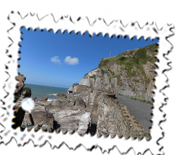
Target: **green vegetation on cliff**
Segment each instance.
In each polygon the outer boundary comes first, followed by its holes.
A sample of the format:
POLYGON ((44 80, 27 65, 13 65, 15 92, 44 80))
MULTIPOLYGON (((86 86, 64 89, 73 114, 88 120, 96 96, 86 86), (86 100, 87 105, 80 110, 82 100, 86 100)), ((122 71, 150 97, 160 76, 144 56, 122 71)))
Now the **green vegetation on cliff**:
POLYGON ((26 91, 25 97, 31 97, 31 88, 27 87, 25 87, 24 86, 23 91, 26 91))
POLYGON ((124 52, 118 55, 113 57, 105 58, 101 59, 100 64, 99 63, 98 68, 107 68, 114 63, 120 64, 121 65, 125 65, 125 69, 130 72, 133 67, 134 66, 141 67, 141 64, 145 64, 148 61, 152 62, 156 62, 156 58, 155 57, 156 53, 154 52, 158 49, 158 45, 157 44, 153 44, 139 49, 136 49, 124 52), (147 53, 150 52, 150 54, 147 53))
POLYGON ((18 100, 22 93, 23 92, 25 91, 25 97, 31 97, 31 88, 27 87, 24 87, 24 88, 19 91, 19 92, 14 94, 15 100, 15 102, 18 100))
POLYGON ((132 97, 138 100, 149 101, 151 102, 152 96, 152 91, 154 83, 153 79, 156 75, 154 71, 155 67, 156 69, 155 63, 157 60, 156 56, 158 48, 158 44, 153 44, 148 46, 123 52, 123 53, 113 57, 105 58, 101 59, 97 69, 95 71, 91 70, 88 75, 88 72, 79 83, 83 85, 90 84, 91 88, 108 92, 117 93, 125 96, 132 97), (94 83, 93 84, 90 80, 94 79, 94 83))
MULTIPOLYGON (((158 49, 158 45, 157 44, 153 44, 139 49, 136 49, 124 52, 118 55, 113 57, 105 58, 101 59, 100 63, 98 67, 99 68, 101 68, 102 75, 104 72, 102 68, 108 69, 109 69, 109 67, 115 63, 122 66, 121 68, 122 70, 126 70, 127 76, 130 77, 136 76, 136 71, 131 70, 135 67, 141 72, 137 73, 140 74, 145 77, 144 78, 142 81, 142 83, 147 82, 147 83, 150 81, 146 76, 143 66, 144 63, 145 65, 148 61, 152 63, 155 63, 157 60, 155 56, 156 54, 156 50, 158 49)), ((112 73, 112 76, 114 76, 114 73, 112 73)))
POLYGON ((90 78, 94 79, 95 82, 96 80, 96 75, 92 75, 94 76, 90 76, 90 78))
MULTIPOLYGON (((101 59, 100 63, 99 63, 98 67, 101 71, 102 77, 106 74, 109 78, 109 82, 108 85, 111 85, 111 90, 114 91, 114 80, 111 83, 111 79, 116 78, 117 80, 117 92, 119 92, 123 93, 123 95, 130 93, 131 96, 135 93, 137 99, 145 101, 147 96, 146 94, 150 92, 152 88, 152 84, 151 82, 156 75, 154 72, 155 67, 156 69, 155 63, 157 60, 156 56, 158 48, 158 44, 153 44, 148 46, 123 52, 123 53, 113 57, 105 58, 101 59), (116 64, 117 66, 114 65, 116 64), (139 94, 141 95, 136 95, 139 94)), ((106 89, 103 91, 110 91, 109 87, 105 87, 105 84, 102 88, 106 89)))

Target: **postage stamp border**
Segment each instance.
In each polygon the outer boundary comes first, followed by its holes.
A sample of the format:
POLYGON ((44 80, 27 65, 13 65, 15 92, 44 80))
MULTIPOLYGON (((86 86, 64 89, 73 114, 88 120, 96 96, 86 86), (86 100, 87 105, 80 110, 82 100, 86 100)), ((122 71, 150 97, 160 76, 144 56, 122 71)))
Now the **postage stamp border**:
POLYGON ((65 143, 69 148, 76 149, 79 145, 83 145, 86 149, 90 149, 94 146, 100 148, 102 152, 106 151, 109 152, 113 147, 117 147, 120 153, 125 153, 129 150, 133 148, 135 153, 142 153, 146 151, 150 151, 153 153, 158 153, 162 147, 159 142, 162 138, 164 134, 163 128, 161 127, 161 123, 165 120, 163 111, 161 110, 163 106, 167 104, 167 96, 163 91, 168 84, 167 78, 164 71, 169 68, 167 64, 170 61, 164 56, 171 50, 172 46, 170 42, 166 39, 174 34, 171 31, 172 25, 166 25, 162 28, 158 30, 156 23, 147 23, 141 28, 138 22, 131 22, 126 25, 123 25, 121 20, 113 20, 108 25, 105 21, 105 19, 99 18, 93 21, 87 17, 80 17, 75 20, 72 20, 71 16, 64 16, 60 15, 60 18, 56 20, 53 14, 47 14, 41 17, 38 13, 28 13, 27 12, 25 16, 21 16, 20 12, 14 12, 12 11, 8 17, 9 22, 11 23, 11 27, 7 29, 9 45, 8 46, 5 53, 8 57, 8 60, 5 65, 6 67, 5 73, 10 77, 4 82, 5 86, 3 89, 7 94, 2 100, 1 112, 0 121, 1 126, 0 131, 0 142, 6 143, 10 142, 12 138, 15 138, 18 145, 24 145, 30 141, 33 141, 34 144, 38 146, 45 144, 45 142, 49 142, 52 148, 56 147, 60 147, 65 143), (34 30, 37 28, 50 30, 51 28, 56 33, 59 29, 63 33, 66 29, 68 32, 75 31, 75 33, 79 32, 82 34, 86 31, 88 31, 90 35, 102 33, 102 35, 109 34, 110 37, 114 35, 118 36, 120 35, 127 36, 131 39, 136 36, 138 39, 142 37, 145 39, 149 38, 149 37, 153 39, 157 37, 159 38, 159 49, 157 57, 160 61, 155 64, 159 67, 156 71, 158 75, 155 82, 156 89, 154 89, 154 102, 153 115, 152 119, 153 123, 151 131, 152 138, 149 142, 144 139, 140 141, 131 139, 125 140, 125 138, 120 139, 116 136, 115 138, 103 138, 105 137, 98 138, 95 136, 85 135, 82 137, 75 133, 73 135, 60 133, 47 133, 40 131, 36 132, 33 130, 29 132, 25 129, 22 133, 19 128, 15 130, 11 128, 14 115, 13 106, 14 108, 13 97, 14 89, 16 84, 15 77, 17 74, 17 69, 18 59, 21 55, 18 55, 20 38, 20 28, 23 26, 34 30))

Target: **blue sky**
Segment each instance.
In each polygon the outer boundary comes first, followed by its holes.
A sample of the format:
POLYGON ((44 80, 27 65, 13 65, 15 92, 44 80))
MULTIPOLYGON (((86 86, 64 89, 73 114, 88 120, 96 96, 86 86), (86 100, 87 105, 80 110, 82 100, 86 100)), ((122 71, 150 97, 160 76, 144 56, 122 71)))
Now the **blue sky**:
POLYGON ((122 36, 118 39, 115 35, 112 39, 107 34, 104 38, 100 33, 97 37, 95 34, 91 38, 87 31, 83 36, 79 33, 76 35, 74 31, 69 35, 67 31, 63 34, 59 30, 55 35, 52 30, 50 31, 37 29, 35 32, 33 29, 28 30, 24 27, 19 30, 22 32, 21 37, 23 40, 19 43, 21 46, 20 48, 21 54, 18 55, 22 58, 19 60, 20 68, 17 70, 26 77, 26 82, 24 83, 33 84, 60 87, 68 88, 74 83, 79 83, 83 76, 88 72, 95 68, 97 68, 100 61, 103 58, 109 57, 110 51, 112 50, 111 56, 115 56, 125 51, 129 50, 143 47, 151 44, 158 43, 158 39, 152 40, 149 38, 146 42, 142 37, 139 41, 135 38, 131 41, 128 37, 124 38, 122 36))

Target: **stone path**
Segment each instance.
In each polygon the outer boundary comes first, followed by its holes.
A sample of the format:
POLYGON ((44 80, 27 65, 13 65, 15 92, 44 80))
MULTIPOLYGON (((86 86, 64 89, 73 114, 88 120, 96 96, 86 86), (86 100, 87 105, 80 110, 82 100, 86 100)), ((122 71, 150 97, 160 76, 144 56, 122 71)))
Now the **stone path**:
POLYGON ((128 109, 133 116, 135 116, 135 118, 139 123, 144 128, 146 132, 150 132, 149 126, 150 128, 152 125, 152 123, 150 121, 152 117, 151 116, 152 108, 151 110, 152 105, 150 104, 149 104, 139 101, 124 97, 125 96, 121 96, 117 94, 116 97, 117 97, 117 101, 118 101, 124 105, 126 105, 128 109))

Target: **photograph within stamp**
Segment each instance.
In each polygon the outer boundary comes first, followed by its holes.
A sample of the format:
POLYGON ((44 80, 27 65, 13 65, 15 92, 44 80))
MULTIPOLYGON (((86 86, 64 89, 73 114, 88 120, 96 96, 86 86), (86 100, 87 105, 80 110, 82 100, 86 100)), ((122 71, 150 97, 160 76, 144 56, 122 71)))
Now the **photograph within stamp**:
POLYGON ((151 121, 151 114, 153 105, 153 101, 154 79, 156 75, 155 71, 156 67, 155 63, 158 59, 156 57, 159 48, 158 44, 159 40, 157 38, 153 39, 149 38, 145 41, 143 37, 139 40, 135 37, 131 40, 126 36, 118 36, 114 35, 111 39, 108 34, 104 37, 101 33, 98 35, 89 35, 88 30, 84 34, 72 32, 69 34, 66 30, 62 34, 60 30, 55 34, 53 30, 27 29, 24 27, 20 28, 22 41, 19 43, 20 47, 18 75, 16 79, 18 82, 14 95, 15 109, 15 115, 12 127, 15 129, 20 126, 21 131, 26 130, 31 131, 33 128, 36 132, 40 130, 44 132, 54 132, 59 133, 61 130, 64 134, 68 132, 72 134, 76 132, 80 135, 90 134, 99 137, 103 136, 106 137, 111 136, 112 138, 116 136, 127 139, 131 137, 134 139, 138 138, 140 140, 145 137, 148 142, 151 138, 150 129, 152 125, 151 121))

